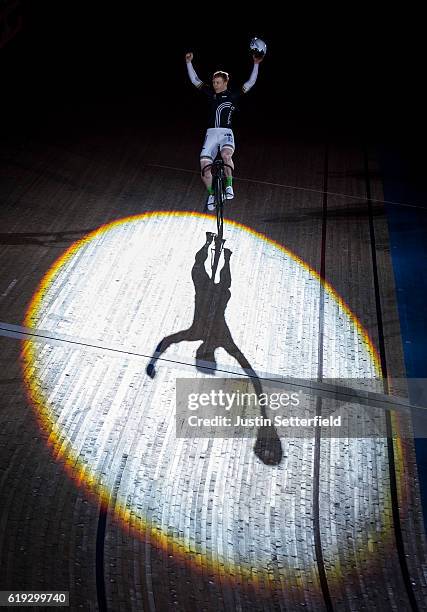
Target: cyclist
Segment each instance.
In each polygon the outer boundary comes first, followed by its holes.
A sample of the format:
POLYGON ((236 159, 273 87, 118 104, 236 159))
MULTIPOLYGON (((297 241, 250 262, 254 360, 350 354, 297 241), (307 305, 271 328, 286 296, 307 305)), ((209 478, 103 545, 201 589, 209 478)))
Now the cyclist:
MULTIPOLYGON (((209 104, 209 112, 208 127, 203 147, 200 156, 201 172, 208 165, 212 163, 219 148, 223 161, 234 169, 232 158, 235 148, 234 134, 231 127, 232 123, 232 116, 242 93, 247 93, 253 86, 257 80, 259 64, 263 58, 253 55, 254 66, 249 80, 245 82, 240 91, 232 91, 228 90, 229 74, 220 70, 213 74, 211 87, 199 79, 192 64, 193 53, 189 52, 186 57, 188 75, 193 84, 207 95, 209 104)), ((201 177, 208 191, 207 208, 211 211, 215 209, 212 181, 212 174, 209 167, 201 177)), ((225 167, 226 181, 226 198, 231 200, 234 196, 232 181, 232 169, 225 167)))

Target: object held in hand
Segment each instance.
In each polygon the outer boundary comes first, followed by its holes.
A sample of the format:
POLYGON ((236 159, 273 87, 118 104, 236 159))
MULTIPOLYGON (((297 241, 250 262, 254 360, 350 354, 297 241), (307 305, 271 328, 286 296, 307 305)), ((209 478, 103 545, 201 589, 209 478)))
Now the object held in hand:
POLYGON ((250 41, 250 50, 255 57, 260 58, 264 57, 266 53, 267 47, 266 43, 261 39, 256 37, 250 41))

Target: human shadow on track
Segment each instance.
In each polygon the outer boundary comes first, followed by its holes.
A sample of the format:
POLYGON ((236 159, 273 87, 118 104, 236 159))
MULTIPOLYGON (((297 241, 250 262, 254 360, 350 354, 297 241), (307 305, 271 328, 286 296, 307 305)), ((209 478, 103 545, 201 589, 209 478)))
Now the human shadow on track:
MULTIPOLYGON (((195 260, 192 270, 192 277, 195 289, 195 305, 193 322, 189 328, 164 337, 157 346, 153 356, 146 368, 147 373, 152 379, 156 374, 156 362, 165 351, 173 344, 177 344, 183 341, 202 341, 196 352, 196 368, 203 373, 213 373, 217 366, 214 353, 216 349, 222 348, 236 360, 245 373, 250 379, 258 399, 262 393, 261 381, 245 356, 235 343, 225 319, 225 311, 231 296, 231 282, 230 259, 232 252, 228 249, 224 249, 224 265, 220 273, 220 279, 218 283, 214 282, 205 269, 205 263, 209 253, 209 248, 214 236, 208 232, 206 242, 195 255, 195 260)), ((257 437, 254 449, 256 455, 267 465, 277 465, 281 462, 283 454, 280 440, 274 427, 265 425, 258 428, 257 437)), ((263 418, 267 418, 264 406, 260 406, 260 411, 263 418)))

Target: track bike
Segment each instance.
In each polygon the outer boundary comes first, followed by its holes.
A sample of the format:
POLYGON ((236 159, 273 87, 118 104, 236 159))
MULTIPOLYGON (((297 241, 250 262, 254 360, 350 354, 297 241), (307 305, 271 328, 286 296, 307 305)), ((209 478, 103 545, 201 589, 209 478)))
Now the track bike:
POLYGON ((208 168, 210 168, 212 173, 213 183, 214 197, 217 225, 217 233, 214 237, 215 243, 215 247, 212 260, 212 279, 214 280, 220 257, 224 246, 225 240, 223 237, 223 215, 224 203, 226 200, 226 183, 225 166, 233 170, 231 166, 225 163, 219 154, 219 148, 218 153, 213 163, 208 165, 203 168, 202 177, 208 168))

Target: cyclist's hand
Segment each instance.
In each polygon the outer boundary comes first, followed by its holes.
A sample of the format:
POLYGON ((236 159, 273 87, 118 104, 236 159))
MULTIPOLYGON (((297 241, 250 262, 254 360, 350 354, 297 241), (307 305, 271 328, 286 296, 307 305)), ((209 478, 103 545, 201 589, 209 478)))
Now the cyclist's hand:
POLYGON ((259 57, 257 57, 254 53, 253 55, 253 59, 255 64, 260 64, 263 60, 263 56, 259 57))
POLYGON ((190 52, 186 54, 185 59, 186 57, 186 62, 188 63, 192 61, 194 56, 192 52, 190 52))

